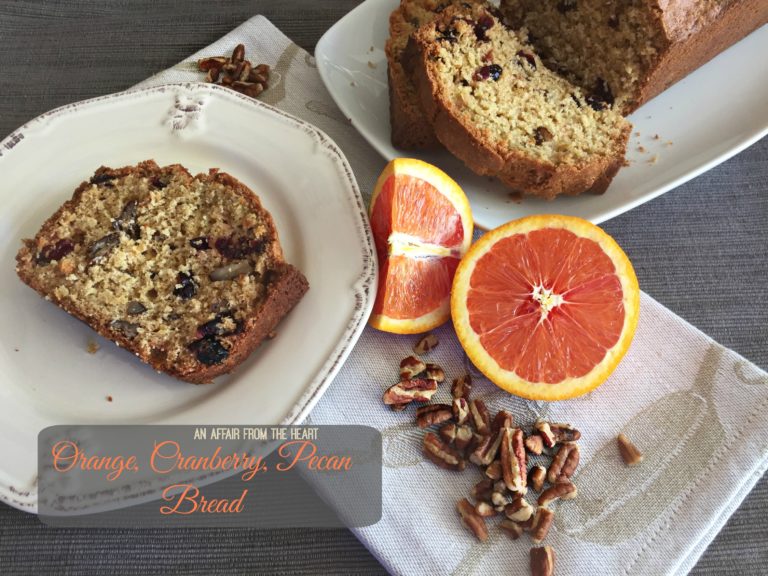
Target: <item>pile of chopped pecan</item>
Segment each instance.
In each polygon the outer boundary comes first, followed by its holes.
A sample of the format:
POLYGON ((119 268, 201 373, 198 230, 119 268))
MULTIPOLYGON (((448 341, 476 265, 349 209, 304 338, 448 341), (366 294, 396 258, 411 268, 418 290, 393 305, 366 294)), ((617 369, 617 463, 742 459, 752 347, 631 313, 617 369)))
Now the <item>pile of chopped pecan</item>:
MULTIPOLYGON (((484 478, 474 486, 470 499, 464 498, 458 502, 457 509, 463 525, 479 540, 484 541, 488 538, 487 518, 500 517, 499 528, 516 540, 526 531, 530 532, 534 544, 540 545, 546 537, 554 518, 551 507, 556 501, 574 499, 579 492, 570 479, 578 465, 580 432, 568 424, 537 421, 528 434, 514 424, 514 416, 503 409, 492 416, 482 399, 470 399, 472 384, 470 375, 466 374, 454 380, 451 388, 452 404, 429 403, 446 376, 440 366, 423 361, 420 356, 437 346, 437 339, 431 334, 421 339, 414 348, 415 355, 405 358, 400 365, 400 381, 386 390, 382 400, 394 410, 404 410, 412 401, 421 404, 416 413, 416 423, 421 428, 433 428, 425 433, 423 447, 424 456, 442 469, 463 471, 469 463, 479 466, 484 478), (536 465, 528 468, 528 454, 552 456, 548 466, 536 465), (534 506, 525 497, 530 489, 539 494, 534 506)), ((531 568, 534 575, 554 573, 554 552, 550 546, 531 548, 531 568)))
POLYGON ((213 83, 228 87, 236 91, 255 98, 268 88, 270 68, 266 63, 253 66, 251 62, 245 59, 245 49, 243 44, 238 44, 234 49, 231 57, 222 56, 203 58, 198 61, 199 70, 206 72, 206 82, 213 83))

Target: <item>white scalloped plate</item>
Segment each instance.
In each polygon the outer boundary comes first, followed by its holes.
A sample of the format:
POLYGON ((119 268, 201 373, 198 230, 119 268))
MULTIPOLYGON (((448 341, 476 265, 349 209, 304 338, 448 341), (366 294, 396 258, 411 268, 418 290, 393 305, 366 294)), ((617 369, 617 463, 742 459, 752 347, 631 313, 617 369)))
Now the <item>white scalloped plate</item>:
POLYGON ((439 166, 455 179, 468 194, 476 225, 490 230, 510 220, 532 214, 555 213, 579 216, 597 223, 616 216, 678 186, 733 156, 768 133, 768 26, 762 27, 642 107, 629 117, 634 127, 627 154, 630 165, 620 171, 605 194, 558 198, 551 202, 530 198, 514 201, 503 186, 489 179, 475 175, 445 151, 429 153, 398 151, 390 143, 388 90, 384 47, 388 32, 388 19, 399 0, 366 0, 336 23, 318 42, 315 53, 320 75, 336 103, 370 144, 387 159, 404 156, 417 157, 439 166))
POLYGON ((374 302, 377 272, 373 244, 365 209, 350 166, 333 140, 313 126, 262 103, 219 86, 192 82, 135 90, 68 105, 36 118, 0 142, 0 196, 3 202, 0 223, 0 419, 0 501, 34 512, 36 505, 36 444, 38 431, 52 424, 279 424, 300 423, 321 396, 359 337, 374 302), (161 164, 181 163, 194 173, 217 167, 235 176, 256 192, 275 219, 287 260, 304 272, 311 286, 306 296, 278 327, 277 337, 261 346, 242 366, 210 385, 194 386, 160 375, 39 296, 15 277, 15 255, 23 238, 33 236, 41 225, 100 164, 115 167, 134 164, 149 157, 161 164), (102 346, 95 355, 86 352, 90 339, 102 346))

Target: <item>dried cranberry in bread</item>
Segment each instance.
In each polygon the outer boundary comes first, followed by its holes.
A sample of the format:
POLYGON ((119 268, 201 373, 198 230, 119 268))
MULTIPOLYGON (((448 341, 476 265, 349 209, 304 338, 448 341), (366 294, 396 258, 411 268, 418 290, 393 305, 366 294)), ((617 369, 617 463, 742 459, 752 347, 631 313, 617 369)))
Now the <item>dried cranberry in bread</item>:
POLYGON ((459 9, 448 9, 438 18, 413 34, 406 51, 405 63, 417 88, 421 104, 441 143, 477 174, 494 176, 515 190, 550 199, 561 194, 602 193, 622 165, 631 125, 608 106, 592 100, 577 87, 545 67, 522 35, 506 27, 493 10, 480 4, 459 9))
POLYGON ((603 0, 501 0, 500 8, 513 27, 527 27, 531 35, 531 40, 549 65, 603 101, 614 101, 623 113, 628 114, 742 38, 768 21, 768 0, 631 0, 607 3, 603 0))
POLYGON ((19 278, 45 297, 156 369, 192 383, 207 383, 241 363, 303 296, 309 285, 300 271, 284 261, 274 222, 255 194, 230 175, 213 170, 193 177, 180 165, 160 167, 152 160, 119 169, 101 168, 77 189, 71 199, 46 221, 34 239, 26 240, 16 259, 19 278))

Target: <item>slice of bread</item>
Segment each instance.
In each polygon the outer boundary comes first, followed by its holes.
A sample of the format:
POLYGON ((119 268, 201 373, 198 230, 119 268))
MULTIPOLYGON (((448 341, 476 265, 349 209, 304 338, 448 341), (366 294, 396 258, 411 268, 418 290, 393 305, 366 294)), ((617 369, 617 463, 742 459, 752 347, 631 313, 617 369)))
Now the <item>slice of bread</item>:
POLYGON ((409 38, 418 27, 431 21, 448 7, 459 4, 458 0, 446 2, 441 0, 401 0, 400 5, 391 13, 389 21, 389 37, 385 45, 388 67, 388 80, 390 111, 391 140, 394 147, 411 150, 435 148, 440 146, 432 128, 420 106, 417 93, 402 65, 401 59, 409 38))
POLYGON ((71 199, 46 221, 34 239, 25 241, 17 256, 17 274, 32 288, 109 339, 132 352, 155 369, 188 382, 205 383, 237 366, 273 331, 280 320, 295 306, 309 287, 300 271, 284 261, 274 222, 255 194, 232 176, 214 170, 193 177, 182 165, 160 167, 152 160, 121 169, 99 168, 90 180, 79 185, 71 199))
POLYGON ((522 33, 506 28, 493 9, 482 5, 446 9, 439 17, 413 34, 402 59, 417 89, 421 105, 442 144, 476 173, 496 177, 515 190, 549 199, 562 194, 603 193, 624 162, 624 156, 631 125, 606 102, 580 89, 544 66, 522 33))

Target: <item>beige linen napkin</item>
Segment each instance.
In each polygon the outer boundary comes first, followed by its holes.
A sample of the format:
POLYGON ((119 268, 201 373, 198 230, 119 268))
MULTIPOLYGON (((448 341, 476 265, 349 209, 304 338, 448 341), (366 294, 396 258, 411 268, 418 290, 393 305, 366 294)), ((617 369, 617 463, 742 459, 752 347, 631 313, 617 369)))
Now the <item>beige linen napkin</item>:
MULTIPOLYGON (((682 574, 688 571, 768 466, 768 374, 721 346, 644 294, 637 334, 628 355, 606 384, 591 394, 563 403, 541 403, 510 397, 489 383, 468 363, 449 325, 436 331, 441 343, 427 358, 443 366, 449 379, 470 370, 475 378, 474 396, 484 398, 492 410, 508 409, 525 426, 539 417, 573 424, 583 432, 581 464, 573 480, 580 490, 578 499, 554 505, 557 520, 546 542, 556 548, 559 575, 631 575, 682 574), (645 452, 645 461, 637 468, 623 467, 614 438, 622 430, 645 452)), ((513 541, 491 525, 489 541, 479 544, 461 526, 454 506, 482 476, 474 466, 462 473, 446 472, 425 461, 421 454, 422 431, 414 426, 413 408, 397 414, 381 405, 382 390, 395 382, 398 362, 412 350, 413 337, 389 335, 367 328, 349 358, 309 418, 314 424, 368 424, 381 430, 384 439, 383 518, 375 525, 354 532, 391 573, 414 575, 528 574, 529 536, 513 541)), ((199 56, 225 54, 241 41, 250 60, 271 64, 278 80, 260 99, 317 125, 335 140, 350 160, 363 194, 369 194, 384 163, 333 104, 318 75, 313 57, 292 43, 263 17, 255 17, 181 64, 147 80, 141 86, 201 79, 193 64, 199 56)), ((450 387, 443 384, 434 401, 448 401, 450 387)))

